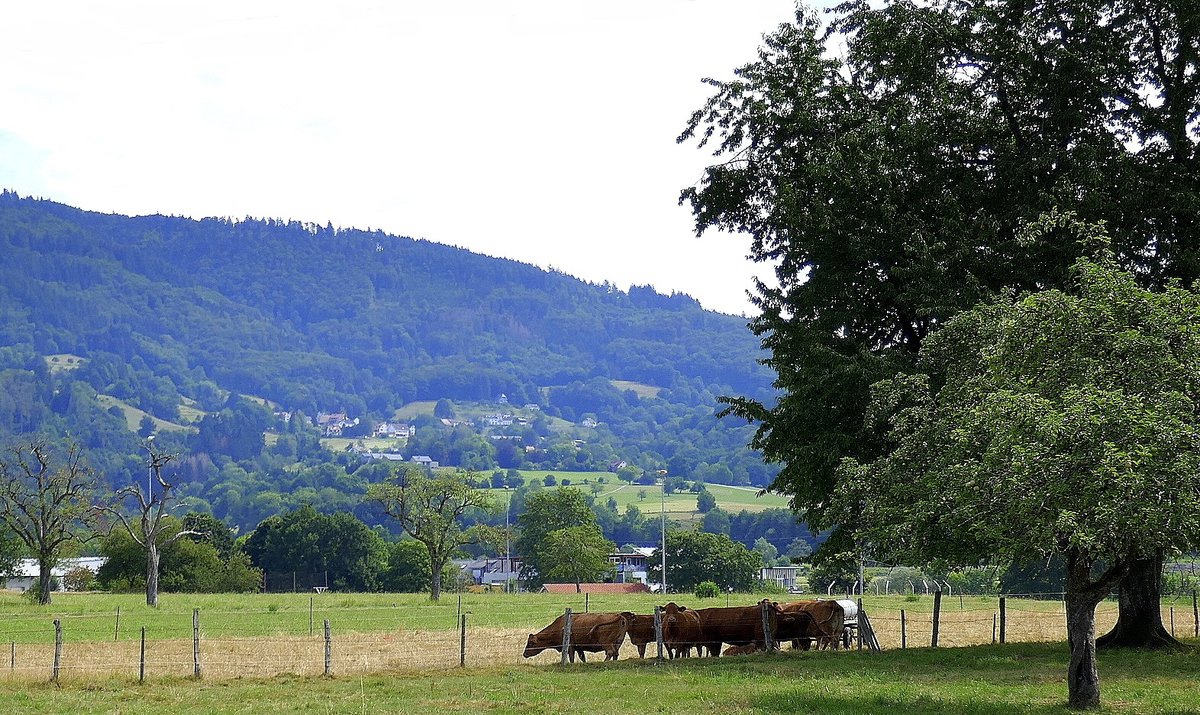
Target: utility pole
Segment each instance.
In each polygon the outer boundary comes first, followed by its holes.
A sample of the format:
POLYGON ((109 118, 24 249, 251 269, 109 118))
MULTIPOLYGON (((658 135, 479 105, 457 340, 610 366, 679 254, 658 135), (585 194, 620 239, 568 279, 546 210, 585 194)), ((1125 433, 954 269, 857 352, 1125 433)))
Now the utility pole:
POLYGON ((661 532, 662 538, 661 551, 662 561, 661 565, 662 571, 661 588, 661 592, 664 596, 667 592, 666 548, 665 511, 665 485, 666 479, 665 475, 661 481, 660 501, 661 523, 661 532))

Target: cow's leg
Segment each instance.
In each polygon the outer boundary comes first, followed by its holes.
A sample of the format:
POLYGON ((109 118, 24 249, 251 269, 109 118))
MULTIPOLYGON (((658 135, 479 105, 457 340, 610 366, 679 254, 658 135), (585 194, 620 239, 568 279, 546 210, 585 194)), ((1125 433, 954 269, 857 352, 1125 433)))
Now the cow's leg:
POLYGON ((647 645, 647 643, 643 643, 639 644, 636 644, 637 650, 638 650, 639 658, 644 658, 647 645))

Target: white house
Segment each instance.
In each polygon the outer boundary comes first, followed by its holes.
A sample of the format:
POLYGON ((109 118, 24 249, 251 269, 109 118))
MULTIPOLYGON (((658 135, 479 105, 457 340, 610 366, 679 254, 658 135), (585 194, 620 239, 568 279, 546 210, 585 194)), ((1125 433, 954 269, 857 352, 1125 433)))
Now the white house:
MULTIPOLYGON (((10 590, 27 591, 36 583, 39 577, 38 561, 34 559, 21 559, 5 581, 5 588, 10 590)), ((51 570, 52 577, 59 581, 60 589, 63 576, 67 573, 78 568, 85 568, 95 573, 107 561, 107 557, 80 557, 63 560, 51 570)))

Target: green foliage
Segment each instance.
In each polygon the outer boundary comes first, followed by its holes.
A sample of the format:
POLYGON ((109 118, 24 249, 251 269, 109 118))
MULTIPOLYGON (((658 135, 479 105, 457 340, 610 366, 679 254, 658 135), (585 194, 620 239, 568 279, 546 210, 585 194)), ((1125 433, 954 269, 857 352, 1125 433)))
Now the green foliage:
POLYGON ((517 519, 518 535, 515 545, 515 553, 523 558, 521 578, 527 589, 536 590, 549 579, 549 564, 543 561, 551 533, 564 529, 596 526, 596 517, 589 505, 587 497, 579 489, 570 487, 559 487, 532 495, 526 500, 524 510, 517 519))
MULTIPOLYGON (((758 583, 762 557, 724 535, 673 529, 668 529, 666 538, 667 560, 667 583, 669 588, 679 592, 691 592, 703 581, 714 581, 720 588, 746 592, 752 590, 758 583)), ((649 578, 651 582, 661 580, 661 568, 662 556, 660 547, 650 559, 649 578)))
POLYGON ((95 572, 90 569, 83 567, 77 567, 71 569, 65 573, 62 578, 62 584, 65 590, 77 592, 94 590, 98 583, 95 572))
POLYGON ((246 539, 243 548, 253 564, 267 573, 290 572, 327 573, 330 586, 339 591, 369 591, 378 589, 378 577, 387 561, 387 548, 381 537, 352 515, 344 512, 329 515, 321 514, 309 506, 304 506, 264 520, 246 539))
POLYGON ((701 599, 718 597, 721 592, 720 587, 713 581, 703 581, 695 585, 693 593, 696 597, 701 599))
POLYGON ((594 524, 557 529, 547 534, 539 554, 538 563, 546 581, 572 583, 610 581, 614 573, 614 566, 607 557, 615 551, 615 544, 605 539, 599 528, 594 524))
MULTIPOLYGON (((808 574, 807 579, 811 590, 815 593, 847 593, 854 589, 858 581, 858 573, 857 564, 847 560, 827 559, 813 565, 808 574)), ((868 584, 872 581, 870 576, 865 576, 868 584)))
MULTIPOLYGON (((262 585, 262 572, 251 565, 245 553, 235 552, 223 560, 212 545, 183 538, 162 547, 160 552, 159 579, 160 590, 165 592, 190 593, 257 592, 262 585)), ((95 576, 99 587, 119 592, 134 591, 145 588, 146 566, 146 552, 124 529, 115 529, 101 542, 100 553, 108 558, 95 576)), ((178 523, 167 527, 171 534, 180 527, 178 523)))
MULTIPOLYGON (((817 529, 846 523, 847 514, 827 514, 842 458, 871 462, 890 448, 865 422, 872 384, 912 369, 915 356, 934 327, 1006 289, 1065 287, 1073 261, 1086 249, 1059 230, 1028 237, 1021 226, 1058 206, 1109 226, 1116 254, 1146 285, 1161 286, 1174 277, 1188 284, 1200 275, 1200 165, 1182 160, 1195 152, 1195 135, 1187 118, 1195 115, 1193 8, 1169 2, 969 2, 948 3, 843 3, 822 18, 808 9, 766 36, 759 54, 728 80, 712 80, 713 97, 689 119, 680 141, 695 141, 716 154, 700 183, 683 191, 697 228, 748 233, 753 258, 775 267, 775 280, 760 282, 753 328, 771 354, 764 363, 776 372, 782 399, 767 402, 747 396, 729 401, 729 412, 759 423, 752 446, 783 467, 775 486, 794 497, 817 529)), ((833 539, 835 549, 845 545, 840 532, 833 539)))
POLYGON ((380 576, 380 588, 386 592, 415 593, 428 591, 431 580, 431 569, 429 552, 425 545, 413 539, 405 539, 389 545, 388 565, 380 576))
POLYGON ((395 519, 404 532, 426 547, 430 564, 430 593, 433 600, 440 598, 442 570, 456 549, 464 545, 481 540, 480 529, 464 527, 463 517, 470 510, 492 511, 496 505, 488 494, 471 486, 476 480, 476 475, 462 470, 451 473, 443 470, 429 476, 414 464, 402 464, 386 481, 368 486, 366 499, 379 505, 385 513, 395 519))
POLYGON ((703 514, 707 514, 717 507, 716 499, 708 490, 701 490, 697 496, 697 511, 703 514))

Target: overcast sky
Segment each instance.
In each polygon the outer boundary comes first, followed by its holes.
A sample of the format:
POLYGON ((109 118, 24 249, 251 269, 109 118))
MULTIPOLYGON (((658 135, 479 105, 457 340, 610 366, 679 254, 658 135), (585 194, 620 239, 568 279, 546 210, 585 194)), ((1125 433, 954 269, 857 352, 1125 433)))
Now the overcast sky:
POLYGON ((763 35, 794 16, 794 0, 483 0, 403 1, 49 0, 7 4, 0 63, 0 187, 102 212, 294 219, 343 227, 374 228, 558 269, 594 282, 610 281, 623 289, 634 283, 694 295, 705 307, 728 313, 754 313, 745 296, 755 274, 768 278, 770 269, 747 260, 748 238, 712 233, 695 238, 689 211, 676 203, 680 189, 697 181, 711 155, 674 139, 709 93, 701 77, 730 78, 733 69, 753 59, 763 35))

